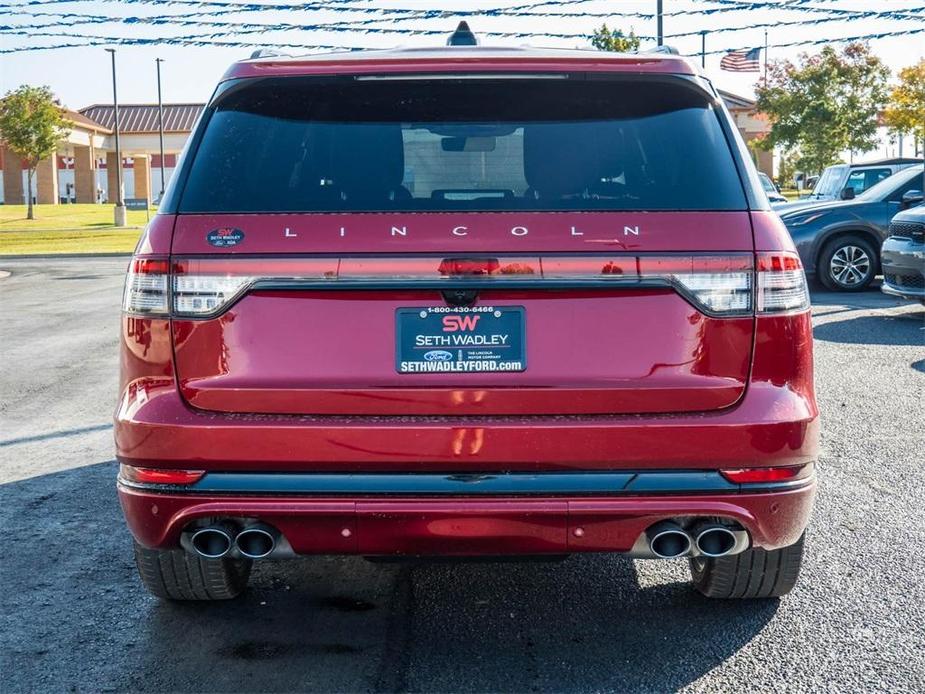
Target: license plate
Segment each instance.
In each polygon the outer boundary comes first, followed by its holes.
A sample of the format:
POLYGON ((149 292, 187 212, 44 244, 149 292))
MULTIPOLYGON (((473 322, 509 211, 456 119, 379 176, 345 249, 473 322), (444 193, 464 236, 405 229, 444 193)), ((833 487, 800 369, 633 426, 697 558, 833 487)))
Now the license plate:
POLYGON ((519 306, 482 306, 458 308, 439 306, 438 307, 400 308, 396 310, 396 368, 399 373, 458 373, 519 372, 526 370, 525 349, 525 309, 519 306))

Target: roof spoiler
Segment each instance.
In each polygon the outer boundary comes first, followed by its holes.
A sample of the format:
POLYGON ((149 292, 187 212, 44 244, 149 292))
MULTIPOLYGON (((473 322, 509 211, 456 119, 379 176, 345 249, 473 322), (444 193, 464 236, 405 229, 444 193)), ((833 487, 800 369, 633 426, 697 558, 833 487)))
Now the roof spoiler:
POLYGON ((669 54, 672 55, 681 55, 675 46, 661 45, 656 47, 640 52, 643 53, 669 54))
POLYGON ((249 59, 254 59, 272 57, 293 57, 289 54, 284 53, 271 49, 267 49, 263 48, 252 52, 249 59))

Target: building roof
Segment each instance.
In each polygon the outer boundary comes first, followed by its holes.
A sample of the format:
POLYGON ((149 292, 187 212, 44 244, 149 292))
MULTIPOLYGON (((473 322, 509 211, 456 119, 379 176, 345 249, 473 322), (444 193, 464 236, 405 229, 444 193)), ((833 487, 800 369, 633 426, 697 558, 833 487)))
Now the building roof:
POLYGON ((81 128, 102 133, 110 133, 110 129, 95 121, 79 112, 65 109, 64 119, 81 128))
POLYGON ((720 96, 730 110, 738 109, 749 110, 754 110, 756 106, 756 102, 745 97, 739 96, 721 89, 717 89, 720 96))
MULTIPOLYGON (((119 104, 120 128, 121 133, 145 134, 158 132, 158 104, 119 104)), ((164 132, 190 132, 204 105, 200 103, 163 104, 164 132)), ((114 110, 112 104, 95 104, 79 110, 80 114, 110 130, 114 128, 115 123, 114 110)))

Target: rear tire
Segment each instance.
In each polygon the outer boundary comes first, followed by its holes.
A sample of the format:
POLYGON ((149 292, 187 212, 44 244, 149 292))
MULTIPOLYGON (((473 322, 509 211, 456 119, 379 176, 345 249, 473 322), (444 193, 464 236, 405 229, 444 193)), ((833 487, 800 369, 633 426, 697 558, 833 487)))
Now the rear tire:
POLYGON ((834 239, 827 243, 820 254, 817 270, 817 277, 826 288, 833 291, 853 292, 865 290, 874 279, 878 269, 878 253, 867 239, 859 235, 851 234, 834 239))
POLYGON ((699 592, 710 598, 739 599, 771 598, 786 595, 797 582, 801 566, 805 532, 795 544, 777 550, 751 549, 735 555, 716 558, 695 557, 689 560, 693 584, 699 592))
POLYGON ((160 598, 172 600, 225 600, 235 598, 246 588, 253 562, 243 559, 204 559, 183 550, 158 550, 144 548, 135 542, 134 549, 135 561, 141 581, 150 593, 160 598))

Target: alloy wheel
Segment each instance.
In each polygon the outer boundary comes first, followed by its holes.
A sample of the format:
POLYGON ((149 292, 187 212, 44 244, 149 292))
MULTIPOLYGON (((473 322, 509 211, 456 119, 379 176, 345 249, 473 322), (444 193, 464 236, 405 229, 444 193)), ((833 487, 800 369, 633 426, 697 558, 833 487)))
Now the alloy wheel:
POLYGON ((854 287, 865 282, 871 270, 872 261, 866 250, 856 245, 847 245, 837 249, 832 256, 830 263, 829 272, 834 281, 843 287, 854 287))

